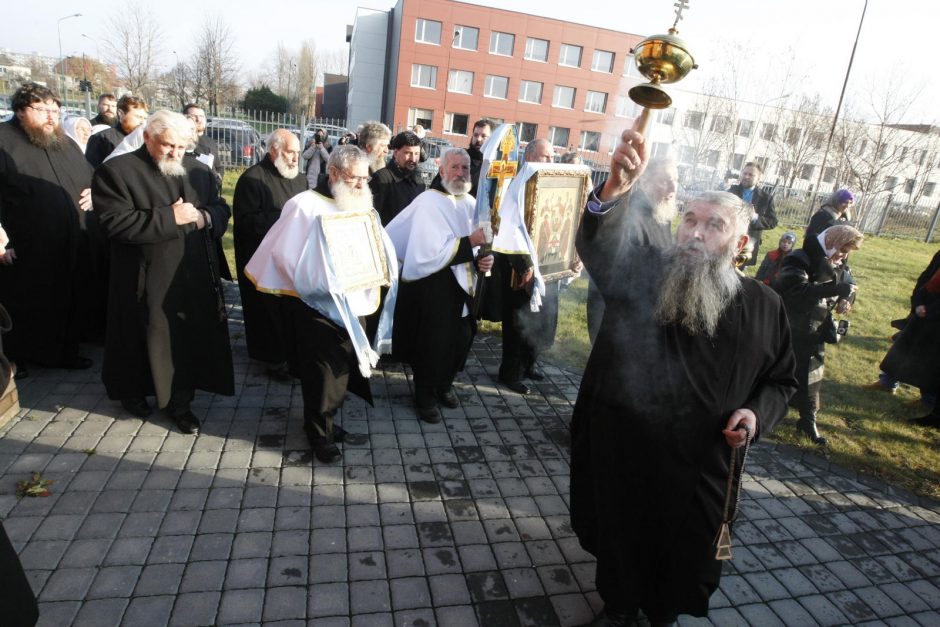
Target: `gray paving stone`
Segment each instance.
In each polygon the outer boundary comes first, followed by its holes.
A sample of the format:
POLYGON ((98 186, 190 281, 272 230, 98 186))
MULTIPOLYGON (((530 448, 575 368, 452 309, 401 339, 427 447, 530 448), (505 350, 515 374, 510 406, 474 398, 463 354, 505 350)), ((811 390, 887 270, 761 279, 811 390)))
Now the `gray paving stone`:
POLYGON ((410 578, 401 578, 393 579, 389 582, 392 604, 392 608, 396 611, 407 609, 431 607, 431 597, 426 578, 420 577, 412 577, 410 578))
POLYGON ((383 580, 370 580, 368 581, 354 581, 349 584, 350 611, 354 614, 364 614, 378 612, 389 611, 391 607, 388 582, 383 580))
POLYGON ((187 565, 179 589, 180 593, 199 592, 214 592, 222 589, 228 564, 226 560, 194 562, 187 565))
POLYGON ((255 558, 251 559, 237 559, 229 562, 224 582, 225 590, 234 589, 259 588, 264 587, 267 575, 268 560, 265 558, 255 558))
POLYGON ((124 616, 124 625, 159 626, 168 624, 175 599, 173 596, 151 596, 132 598, 124 616))
POLYGON ((350 553, 348 557, 349 563, 349 579, 353 581, 385 578, 387 575, 385 565, 385 555, 381 552, 367 552, 365 553, 350 553))
POLYGON ((215 591, 194 592, 182 593, 177 597, 173 612, 170 619, 170 625, 176 627, 196 627, 214 624, 221 596, 221 592, 215 591))
POLYGON ((320 554, 311 556, 309 562, 309 580, 311 584, 316 584, 342 582, 346 582, 348 578, 348 572, 347 557, 345 554, 335 553, 333 554, 320 554))
POLYGON ((264 622, 291 619, 301 619, 306 618, 308 601, 306 587, 298 586, 287 586, 268 589, 265 596, 263 618, 264 622))
POLYGON ((42 602, 79 600, 83 599, 97 573, 96 568, 61 568, 54 571, 43 587, 39 598, 42 602))
POLYGON ((823 626, 845 624, 849 619, 827 597, 820 595, 812 595, 814 596, 802 597, 797 601, 801 604, 817 623, 823 626))
POLYGON ((67 601, 63 602, 39 603, 39 612, 40 618, 37 624, 41 626, 56 627, 64 625, 71 625, 80 608, 81 603, 77 601, 67 601))
POLYGON ((222 594, 217 617, 218 622, 222 624, 243 622, 252 623, 261 622, 265 591, 261 587, 252 589, 226 590, 222 594))
POLYGON ((421 553, 418 549, 393 549, 385 552, 387 574, 389 578, 394 578, 416 576, 421 576, 425 574, 424 564, 421 553))
POLYGON ((91 627, 104 627, 120 625, 124 614, 129 602, 127 598, 109 598, 107 599, 95 599, 84 602, 74 620, 72 626, 91 627))
POLYGON ((275 557, 271 559, 268 566, 267 587, 270 588, 278 586, 296 586, 305 585, 308 579, 308 560, 307 556, 284 556, 280 557, 275 557))

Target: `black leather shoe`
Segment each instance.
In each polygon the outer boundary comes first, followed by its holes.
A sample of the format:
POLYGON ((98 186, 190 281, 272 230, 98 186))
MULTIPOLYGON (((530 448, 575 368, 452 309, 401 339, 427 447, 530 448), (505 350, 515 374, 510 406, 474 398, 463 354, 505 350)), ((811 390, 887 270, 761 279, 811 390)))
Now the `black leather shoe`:
POLYGON ((129 398, 121 400, 121 404, 124 409, 134 415, 143 418, 149 417, 152 413, 152 411, 145 398, 129 398))
POLYGON ((525 376, 529 379, 533 381, 541 381, 545 380, 545 375, 533 367, 525 370, 525 376))
POLYGON ((824 446, 828 443, 827 439, 819 434, 815 420, 807 420, 799 419, 796 424, 797 432, 807 437, 815 444, 819 446, 824 446))
MULTIPOLYGON (((305 422, 304 427, 305 433, 313 451, 315 457, 320 461, 324 463, 332 463, 340 459, 341 453, 335 443, 328 438, 321 436, 315 427, 311 424, 305 422)), ((334 437, 336 427, 334 425, 334 437)))
POLYGON ((509 381, 502 379, 499 380, 504 386, 513 391, 521 395, 525 395, 529 393, 529 387, 525 384, 520 381, 509 381))
POLYGON ((420 420, 421 420, 430 424, 436 424, 441 422, 442 418, 439 409, 434 404, 429 406, 416 406, 416 412, 420 420))
POLYGON ((172 417, 174 421, 182 433, 192 435, 199 435, 201 425, 199 420, 190 410, 172 417))
POLYGON ((336 424, 333 424, 332 431, 332 438, 335 443, 343 443, 349 433, 340 426, 336 424))
POLYGON ((453 387, 452 386, 445 389, 438 390, 437 397, 440 403, 445 407, 453 409, 459 407, 460 403, 453 387))

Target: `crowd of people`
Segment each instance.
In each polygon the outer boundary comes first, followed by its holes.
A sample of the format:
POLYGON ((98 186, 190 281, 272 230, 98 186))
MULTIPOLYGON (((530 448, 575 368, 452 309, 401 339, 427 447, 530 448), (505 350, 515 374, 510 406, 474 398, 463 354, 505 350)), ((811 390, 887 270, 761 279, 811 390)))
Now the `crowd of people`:
MULTIPOLYGON (((415 175, 426 155, 418 127, 395 135, 381 122, 367 122, 334 147, 319 130, 306 147, 286 128, 270 134, 265 157, 239 175, 231 209, 221 195, 219 150, 205 134, 206 112, 197 105, 149 114, 146 102, 132 96, 101 98, 96 119, 59 124, 60 101, 48 88, 29 83, 13 95, 14 119, 0 126, 0 300, 14 321, 3 345, 23 378, 32 365, 81 370, 93 364, 79 349, 83 340, 104 343, 102 377, 108 396, 136 417, 152 415, 151 398, 185 434, 198 434, 202 423, 190 407, 196 390, 231 396, 236 388, 221 279, 230 278, 220 241, 231 220, 248 355, 275 381, 301 383, 304 431, 319 462, 338 462, 347 433, 335 420, 348 391, 372 403, 369 378, 381 358, 410 365, 417 420, 439 424, 444 408, 460 407, 454 381, 466 362, 480 316, 502 323, 503 352, 497 380, 512 393, 528 394, 529 382, 543 379, 537 360, 556 335, 559 281, 544 281, 526 235, 511 246, 504 229, 499 239, 478 219, 476 196, 490 158, 483 152, 498 126, 485 118, 473 125, 468 147, 444 150, 437 175, 426 190, 415 175), (338 219, 357 220, 355 254, 333 245, 338 219), (361 284, 346 284, 352 266, 372 278, 361 284)), ((606 606, 594 625, 627 625, 642 611, 654 626, 673 624, 680 613, 704 616, 721 574, 715 536, 729 518, 727 489, 740 489, 741 454, 785 417, 789 403, 800 413, 796 428, 817 444, 826 444, 816 423, 826 344, 838 341, 843 331, 832 317, 850 312, 857 290, 848 261, 864 239, 849 223, 852 193, 839 189, 813 217, 800 250, 791 231, 766 255, 754 280, 744 277, 744 268, 756 264, 762 232, 778 225, 772 196, 759 186, 761 168, 749 162, 728 192, 706 192, 677 208, 678 167, 671 159, 651 159, 641 131, 625 130, 611 156, 610 176, 590 192, 576 236, 575 273, 583 263, 591 278, 587 315, 593 344, 571 420, 571 523, 583 547, 597 557, 597 589, 606 606)), ((935 320, 940 310, 940 254, 916 283, 910 318, 882 364, 886 377, 936 390, 935 320)), ((551 141, 539 138, 525 145, 519 172, 556 159, 551 141)), ((918 422, 940 427, 940 408, 918 422)))

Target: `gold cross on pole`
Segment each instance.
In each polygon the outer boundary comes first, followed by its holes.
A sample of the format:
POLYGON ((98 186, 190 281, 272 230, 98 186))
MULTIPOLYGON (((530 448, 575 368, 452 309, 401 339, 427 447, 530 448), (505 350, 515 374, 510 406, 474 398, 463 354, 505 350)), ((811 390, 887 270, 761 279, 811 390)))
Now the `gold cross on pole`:
POLYGON ((516 144, 514 133, 510 130, 503 139, 500 145, 501 159, 491 162, 487 177, 496 180, 496 187, 491 212, 491 223, 494 234, 498 233, 500 217, 498 213, 501 202, 504 181, 515 176, 517 172, 517 163, 508 159, 516 144))

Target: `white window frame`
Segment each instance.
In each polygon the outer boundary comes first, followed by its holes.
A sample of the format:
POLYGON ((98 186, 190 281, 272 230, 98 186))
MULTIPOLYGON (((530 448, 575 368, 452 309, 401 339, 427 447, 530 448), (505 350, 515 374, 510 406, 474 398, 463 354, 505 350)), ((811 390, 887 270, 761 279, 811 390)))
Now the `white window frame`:
POLYGON ((409 108, 408 117, 408 123, 409 129, 418 123, 422 123, 425 129, 429 131, 431 130, 431 125, 433 122, 433 118, 434 110, 428 109, 414 107, 409 108), (426 120, 430 123, 425 126, 422 122, 418 122, 420 116, 420 120, 426 120))
POLYGON ((440 38, 443 33, 443 22, 421 18, 417 18, 415 24, 415 42, 431 45, 440 45, 440 38), (429 40, 424 38, 427 34, 427 26, 431 24, 438 24, 438 41, 429 40))
POLYGON ((541 104, 544 91, 544 83, 536 81, 520 80, 519 102, 522 102, 534 104, 541 104), (528 92, 527 86, 538 85, 538 96, 537 100, 532 100, 523 98, 523 95, 528 92))
POLYGON ((436 89, 437 73, 437 66, 433 66, 421 64, 412 64, 411 87, 423 89, 436 89), (424 69, 430 70, 430 85, 423 85, 420 81, 424 69), (418 80, 416 83, 415 73, 417 69, 418 73, 418 80))
POLYGON ((583 46, 579 46, 574 44, 569 44, 561 43, 559 50, 559 57, 558 66, 580 68, 581 61, 583 60, 583 46), (577 64, 573 64, 566 62, 567 55, 566 52, 572 49, 578 49, 578 57, 577 64))
POLYGON ((526 45, 524 53, 524 59, 536 62, 547 63, 550 54, 551 42, 548 40, 535 37, 529 37, 526 41, 526 45), (540 42, 545 44, 544 58, 538 58, 531 55, 530 42, 540 42))
POLYGON ((577 89, 573 87, 561 85, 556 85, 553 90, 552 107, 566 109, 573 109, 577 95, 577 89), (570 90, 571 94, 570 100, 570 104, 559 104, 561 94, 565 93, 564 90, 570 90))
POLYGON ((470 118, 469 114, 448 112, 444 116, 444 121, 443 132, 447 134, 454 135, 467 136, 471 128, 470 118), (455 132, 453 130, 453 122, 454 116, 463 116, 467 118, 466 125, 467 131, 463 133, 455 132))
POLYGON ((599 152, 600 150, 602 139, 602 134, 597 131, 593 131, 581 130, 579 138, 579 149, 590 152, 599 152), (588 147, 586 144, 586 140, 588 136, 596 136, 596 147, 588 147))
POLYGON ((560 147, 567 149, 568 145, 570 141, 571 129, 567 127, 562 127, 550 126, 548 130, 548 136, 547 138, 552 145, 560 147), (560 144, 556 142, 556 132, 561 130, 566 131, 566 141, 560 144))
POLYGON ((597 113, 602 114, 606 113, 606 109, 609 97, 607 93, 587 90, 584 109, 585 112, 597 113), (601 100, 600 107, 592 106, 598 104, 593 100, 597 100, 599 97, 601 100))
POLYGON ((591 69, 592 71, 610 74, 613 73, 613 69, 615 64, 616 54, 615 52, 605 50, 595 49, 592 56, 592 62, 591 69), (607 65, 606 69, 597 69, 599 54, 610 55, 610 61, 607 65))
POLYGON ((491 31, 491 39, 489 49, 489 53, 494 55, 501 56, 512 57, 514 50, 515 34, 497 31, 491 31), (510 38, 510 52, 507 54, 498 51, 499 45, 499 41, 505 37, 510 38))
POLYGON ((449 69, 447 91, 451 93, 456 93, 468 95, 472 95, 474 76, 474 72, 465 70, 449 69), (459 89, 466 85, 466 91, 459 89))
POLYGON ((455 25, 454 30, 453 48, 458 49, 474 51, 478 51, 479 41, 480 29, 476 27, 461 25, 455 25), (476 41, 474 47, 463 46, 464 31, 475 31, 476 35, 476 41))
POLYGON ((484 97, 506 100, 508 98, 510 78, 509 77, 494 75, 486 75, 484 83, 484 97), (502 93, 502 95, 494 95, 493 86, 497 79, 501 79, 504 83, 502 93))

